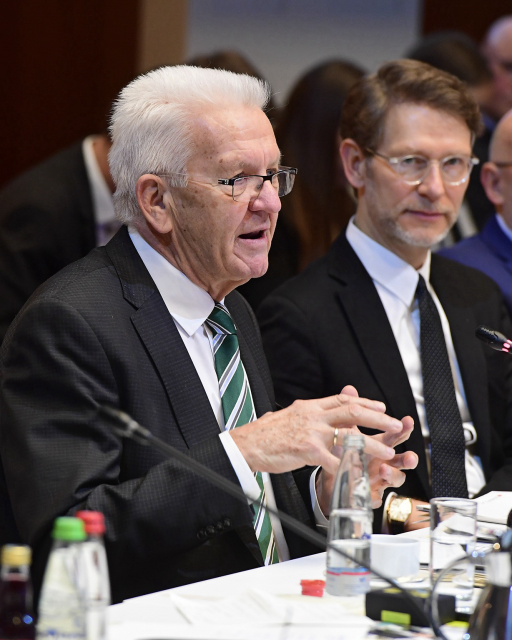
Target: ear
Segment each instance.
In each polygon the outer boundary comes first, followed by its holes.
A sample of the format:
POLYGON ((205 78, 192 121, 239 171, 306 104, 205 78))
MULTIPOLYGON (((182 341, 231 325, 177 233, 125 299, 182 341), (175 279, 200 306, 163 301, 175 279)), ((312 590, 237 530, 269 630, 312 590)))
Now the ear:
POLYGON ((360 189, 364 187, 366 174, 366 166, 365 162, 366 158, 360 147, 354 140, 347 138, 342 140, 339 151, 346 177, 350 185, 356 189, 360 189))
POLYGON ((164 180, 160 177, 152 174, 145 174, 140 177, 136 184, 136 195, 139 206, 148 226, 161 235, 172 231, 173 221, 172 213, 174 205, 173 199, 168 187, 164 180))
POLYGON ((502 206, 504 202, 504 198, 502 194, 502 189, 501 174, 499 168, 492 162, 487 162, 482 166, 481 173, 481 181, 487 196, 489 199, 497 208, 502 206))

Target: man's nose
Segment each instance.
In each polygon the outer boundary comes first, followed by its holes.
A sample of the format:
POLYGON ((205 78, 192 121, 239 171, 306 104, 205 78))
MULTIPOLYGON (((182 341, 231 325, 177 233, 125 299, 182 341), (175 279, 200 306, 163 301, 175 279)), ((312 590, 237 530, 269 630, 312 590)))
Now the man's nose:
POLYGON ((445 193, 446 188, 439 162, 431 162, 422 181, 418 186, 418 193, 426 197, 431 201, 435 201, 445 193))
POLYGON ((278 213, 281 208, 281 200, 276 190, 269 181, 265 181, 257 197, 250 202, 249 208, 253 211, 261 210, 270 213, 278 213))

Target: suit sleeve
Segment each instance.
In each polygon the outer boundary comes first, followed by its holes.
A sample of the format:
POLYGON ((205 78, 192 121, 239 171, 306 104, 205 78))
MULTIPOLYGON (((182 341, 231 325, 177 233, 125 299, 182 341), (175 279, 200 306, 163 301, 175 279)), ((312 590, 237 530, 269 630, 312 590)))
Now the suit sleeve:
POLYGON ((277 403, 284 407, 289 406, 295 399, 311 399, 325 396, 323 376, 316 346, 316 336, 304 312, 290 300, 284 296, 272 295, 263 302, 257 314, 260 325, 263 343, 273 380, 277 403))
MULTIPOLYGON (((490 469, 487 482, 480 494, 486 493, 490 491, 512 491, 512 356, 492 350, 484 345, 487 362, 488 385, 489 391, 489 409, 492 423, 490 443, 490 469)), ((492 328, 497 328, 507 337, 512 337, 512 321, 504 304, 501 299, 501 294, 498 294, 499 300, 499 313, 492 328)))
POLYGON ((21 308, 38 286, 66 264, 62 260, 63 248, 59 247, 53 232, 54 219, 45 210, 33 205, 25 205, 9 211, 0 212, 0 301, 0 344, 3 339, 9 325, 21 308))
MULTIPOLYGON (((172 563, 172 558, 203 544, 205 527, 221 522, 230 529, 251 523, 249 508, 176 463, 135 443, 123 441, 102 422, 97 413, 98 405, 124 407, 122 369, 109 355, 93 329, 82 315, 68 303, 40 296, 18 316, 0 353, 2 371, 0 401, 0 449, 8 488, 18 528, 24 541, 37 549, 48 548, 49 532, 55 517, 70 514, 81 508, 102 511, 106 519, 106 541, 110 564, 122 567, 128 563, 141 574, 150 570, 151 564, 172 563), (126 459, 148 460, 147 472, 136 478, 123 478, 126 459)), ((216 434, 188 450, 189 455, 236 483, 238 479, 216 434)))

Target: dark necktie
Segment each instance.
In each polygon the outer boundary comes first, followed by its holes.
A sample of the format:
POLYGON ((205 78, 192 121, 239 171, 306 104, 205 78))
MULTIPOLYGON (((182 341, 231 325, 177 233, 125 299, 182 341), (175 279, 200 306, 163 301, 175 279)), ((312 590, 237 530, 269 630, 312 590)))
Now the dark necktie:
POLYGON ((436 497, 442 496, 468 498, 465 466, 465 442, 461 418, 456 399, 455 389, 439 312, 428 290, 424 279, 420 274, 415 296, 418 301, 420 316, 420 347, 424 397, 427 423, 430 430, 432 495, 436 497))
MULTIPOLYGON (((248 423, 256 419, 249 382, 240 356, 239 345, 235 326, 227 308, 220 303, 216 303, 212 312, 206 321, 213 334, 213 345, 215 366, 218 379, 226 430, 230 430, 248 423)), ((265 507, 267 500, 262 475, 259 471, 254 474, 260 490, 259 498, 261 502, 254 515, 253 524, 265 565, 279 562, 275 540, 269 514, 265 507)))

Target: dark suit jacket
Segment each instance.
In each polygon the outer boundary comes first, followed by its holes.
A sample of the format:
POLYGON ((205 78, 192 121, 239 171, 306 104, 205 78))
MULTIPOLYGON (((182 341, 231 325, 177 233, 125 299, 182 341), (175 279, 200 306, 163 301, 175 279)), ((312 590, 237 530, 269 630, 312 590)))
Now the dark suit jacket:
POLYGON ((464 240, 450 248, 442 250, 439 254, 466 265, 478 269, 495 281, 500 288, 510 313, 512 313, 512 241, 504 234, 493 215, 479 235, 464 240))
MULTIPOLYGON (((414 418, 415 427, 409 441, 399 447, 398 451, 413 450, 419 455, 418 469, 407 472, 406 482, 399 492, 425 501, 431 497, 424 445, 412 391, 390 324, 374 284, 343 234, 335 242, 327 255, 277 290, 263 302, 258 314, 265 349, 274 382, 277 402, 285 406, 298 398, 320 397, 338 393, 347 384, 353 384, 361 396, 385 402, 389 414, 397 418, 409 415, 414 418)), ((482 323, 512 336, 512 326, 497 286, 481 273, 433 254, 431 270, 431 282, 442 304, 450 325, 470 412, 478 435, 477 453, 481 458, 487 482, 484 490, 512 490, 512 359, 483 345, 474 337, 475 329, 482 323)))
POLYGON ((35 289, 51 276, 68 264, 86 255, 95 245, 94 217, 91 194, 80 142, 64 150, 21 175, 0 191, 0 344, 13 318, 35 289))
MULTIPOLYGON (((121 408, 160 438, 237 483, 237 478, 217 434, 220 430, 199 378, 169 312, 124 227, 105 248, 99 248, 53 277, 35 293, 11 326, 0 352, 0 453, 5 475, 4 498, 7 489, 19 537, 35 549, 35 581, 39 583, 48 548, 50 529, 54 518, 83 508, 102 511, 106 519, 106 543, 114 601, 259 566, 263 562, 252 524, 252 510, 158 452, 129 441, 121 441, 96 414, 99 403, 121 408)), ((225 300, 238 328, 241 355, 250 382, 258 417, 274 408, 274 394, 255 319, 244 299, 234 291, 225 300)), ((305 507, 291 473, 272 477, 278 506, 308 524, 312 508, 305 507)), ((287 540, 292 558, 318 551, 289 534, 287 540)))

